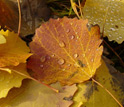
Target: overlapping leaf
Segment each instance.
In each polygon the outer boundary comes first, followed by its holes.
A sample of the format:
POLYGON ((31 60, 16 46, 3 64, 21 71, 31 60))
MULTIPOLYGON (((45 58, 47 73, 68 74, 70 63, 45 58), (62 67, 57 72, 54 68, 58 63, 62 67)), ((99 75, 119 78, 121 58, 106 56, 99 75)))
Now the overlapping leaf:
POLYGON ((124 40, 124 33, 123 35, 124 27, 124 14, 123 12, 124 8, 123 4, 124 6, 124 0, 87 0, 83 9, 83 11, 85 18, 89 19, 89 22, 92 24, 96 24, 100 25, 101 32, 103 29, 103 25, 104 27, 104 36, 106 36, 110 39, 108 40, 114 40, 118 42, 119 43, 123 42, 124 40), (104 25, 105 22, 105 27, 104 25))
MULTIPOLYGON (((105 90, 106 89, 101 88, 101 87, 94 83, 92 82, 94 81, 87 81, 87 82, 79 84, 78 86, 78 90, 74 97, 73 98, 74 103, 73 103, 72 107, 78 107, 79 105, 85 107, 93 107, 91 106, 98 107, 120 107, 117 103, 105 90)), ((102 65, 98 68, 96 72, 95 79, 99 82, 112 93, 113 96, 116 97, 116 98, 122 105, 124 102, 123 102, 124 100, 123 81, 124 75, 120 73, 117 73, 116 70, 111 67, 108 69, 104 62, 102 60, 102 65)))
POLYGON ((6 97, 7 94, 10 89, 14 87, 20 87, 22 80, 27 77, 25 77, 16 73, 14 73, 14 70, 16 70, 16 72, 21 72, 23 74, 27 74, 26 71, 26 65, 21 63, 25 63, 28 57, 32 55, 28 52, 30 51, 28 47, 27 48, 26 43, 19 38, 18 35, 13 32, 7 31, 9 30, 5 31, 1 30, 0 33, 0 39, 1 37, 0 42, 0 98, 5 97, 6 97), (6 71, 8 72, 5 72, 6 71))
POLYGON ((80 83, 89 79, 95 74, 96 69, 100 66, 100 62, 102 51, 102 46, 100 46, 101 42, 100 37, 99 27, 97 26, 92 27, 91 29, 87 27, 88 20, 79 20, 75 18, 73 19, 69 19, 65 17, 61 19, 50 19, 50 21, 46 23, 44 23, 41 27, 36 30, 36 34, 32 41, 30 45, 31 50, 34 55, 29 59, 28 64, 28 68, 32 69, 34 73, 34 77, 46 83, 52 83, 58 81, 65 85, 66 84, 80 83))
POLYGON ((0 70, 0 98, 5 97, 6 97, 10 89, 14 87, 20 87, 23 79, 27 78, 14 72, 14 70, 15 70, 22 73, 26 75, 28 75, 26 71, 26 64, 21 64, 16 67, 12 67, 14 68, 11 67, 7 67, 12 71, 11 73, 5 72, 0 70))
MULTIPOLYGON (((18 63, 25 63, 27 58, 30 56, 32 55, 28 53, 30 52, 28 51, 30 51, 28 47, 27 48, 26 43, 19 38, 18 35, 13 32, 7 31, 9 30, 5 31, 1 30, 0 33, 0 34, 4 39, 5 43, 0 44, 0 67, 12 66, 16 66, 20 64, 18 63)), ((0 42, 2 42, 1 39, 0 42)))
POLYGON ((25 80, 23 83, 22 87, 18 88, 20 89, 15 89, 11 90, 7 97, 0 100, 0 107, 6 107, 10 106, 15 107, 24 107, 28 106, 33 107, 69 107, 72 103, 72 97, 77 89, 76 85, 68 86, 61 87, 60 84, 57 83, 52 85, 52 87, 53 87, 60 90, 60 92, 58 93, 56 93, 52 90, 47 87, 35 82, 31 80, 30 81, 25 80))

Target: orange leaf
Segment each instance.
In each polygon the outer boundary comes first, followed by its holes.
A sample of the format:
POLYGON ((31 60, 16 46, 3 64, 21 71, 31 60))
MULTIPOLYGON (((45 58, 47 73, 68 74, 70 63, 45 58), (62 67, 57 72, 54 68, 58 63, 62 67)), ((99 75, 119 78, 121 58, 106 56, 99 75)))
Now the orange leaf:
POLYGON ((36 34, 33 40, 30 44, 30 46, 31 50, 34 55, 32 55, 28 62, 28 68, 32 69, 34 73, 34 77, 46 83, 52 83, 58 81, 62 83, 60 84, 66 85, 70 85, 74 83, 80 83, 90 79, 95 73, 96 69, 101 65, 100 61, 103 48, 103 47, 99 45, 101 44, 99 27, 97 26, 92 27, 89 32, 87 26, 88 20, 82 20, 84 19, 78 20, 77 18, 71 19, 65 17, 61 19, 50 19, 50 21, 43 24, 42 25, 41 27, 36 30, 36 34))

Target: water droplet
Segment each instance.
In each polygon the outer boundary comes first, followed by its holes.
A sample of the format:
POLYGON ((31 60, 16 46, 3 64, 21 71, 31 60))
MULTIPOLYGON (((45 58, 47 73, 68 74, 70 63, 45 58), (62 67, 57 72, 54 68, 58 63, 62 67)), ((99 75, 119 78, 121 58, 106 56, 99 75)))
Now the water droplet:
MULTIPOLYGON (((114 20, 110 19, 110 23, 111 22, 114 20)), ((111 13, 113 12, 112 10, 111 13)))
POLYGON ((62 69, 62 71, 65 71, 67 69, 62 69))
POLYGON ((71 39, 74 39, 76 37, 73 35, 72 34, 71 39))
POLYGON ((68 29, 65 31, 68 33, 71 31, 68 29))
POLYGON ((45 62, 46 58, 47 57, 43 56, 40 58, 40 60, 42 63, 45 62))
POLYGON ((75 32, 75 34, 78 34, 78 32, 75 32))
POLYGON ((113 35, 110 34, 107 36, 111 37, 113 35))
POLYGON ((116 39, 119 40, 119 38, 116 39))
POLYGON ((122 39, 121 35, 119 38, 122 39))
POLYGON ((43 68, 43 65, 40 65, 41 68, 43 68))
POLYGON ((59 42, 59 46, 63 48, 65 47, 65 43, 63 42, 59 42))
POLYGON ((69 67, 72 65, 70 64, 66 65, 69 67))
POLYGON ((58 62, 58 64, 63 65, 65 62, 65 60, 63 59, 59 59, 58 62))
POLYGON ((77 36, 77 39, 79 39, 79 36, 77 36))
POLYGON ((54 57, 56 55, 52 54, 51 57, 54 57))
POLYGON ((77 58, 78 56, 78 54, 74 54, 74 58, 77 58))
POLYGON ((110 28, 111 31, 115 31, 115 28, 110 28))
POLYGON ((91 59, 91 62, 95 61, 93 60, 95 59, 91 59))
POLYGON ((98 49, 97 47, 96 51, 100 50, 98 49))

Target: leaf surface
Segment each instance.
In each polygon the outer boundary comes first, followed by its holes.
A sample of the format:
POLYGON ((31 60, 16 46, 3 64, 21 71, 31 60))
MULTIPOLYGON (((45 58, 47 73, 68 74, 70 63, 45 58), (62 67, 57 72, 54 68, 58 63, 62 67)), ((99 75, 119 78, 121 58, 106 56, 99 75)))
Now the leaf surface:
MULTIPOLYGON (((10 0, 0 0, 0 8, 1 6, 0 13, 0 25, 2 28, 6 28, 15 32, 18 32, 18 25, 19 21, 17 20, 19 20, 18 13, 18 5, 15 5, 17 4, 10 0)), ((21 29, 21 35, 23 36, 28 35, 34 33, 34 31, 29 27, 28 23, 24 21, 23 17, 22 16, 21 29)))
POLYGON ((104 36, 107 36, 108 37, 110 41, 114 40, 118 42, 119 43, 123 42, 124 41, 124 37, 123 33, 124 29, 124 12, 123 14, 124 6, 124 0, 87 0, 83 9, 83 12, 86 19, 89 19, 89 22, 92 24, 98 24, 100 27, 101 33, 103 30, 103 26, 105 22, 104 31, 104 36))
POLYGON ((31 80, 25 80, 23 83, 22 87, 21 87, 18 89, 14 89, 10 91, 7 97, 0 100, 0 107, 10 106, 15 107, 24 107, 28 106, 33 107, 67 107, 71 105, 72 104, 72 100, 71 100, 73 95, 77 89, 76 85, 68 86, 61 87, 60 84, 57 83, 52 85, 52 87, 53 87, 60 90, 60 92, 58 93, 56 93, 52 90, 48 88, 47 87, 35 82, 31 80))
POLYGON ((27 78, 23 76, 14 72, 13 70, 15 70, 24 74, 28 75, 27 72, 26 68, 26 64, 19 64, 18 66, 11 68, 13 67, 8 67, 12 72, 11 73, 5 72, 4 72, 0 70, 0 98, 5 97, 6 97, 10 89, 14 87, 20 87, 23 79, 27 78))
POLYGON ((11 32, 8 30, 5 31, 1 30, 0 33, 0 35, 4 36, 4 38, 5 40, 3 41, 7 41, 3 44, 0 44, 0 67, 12 66, 16 66, 20 64, 18 63, 25 63, 27 58, 30 56, 31 56, 29 48, 27 47, 25 42, 18 37, 18 35, 13 32, 11 32))
MULTIPOLYGON (((87 82, 82 83, 78 85, 78 90, 74 97, 73 98, 74 103, 73 103, 72 107, 78 107, 79 105, 85 107, 94 107, 92 106, 97 107, 120 107, 114 99, 102 88, 91 81, 87 81, 87 82)), ((124 104, 124 97, 124 93, 123 89, 124 89, 123 85, 124 75, 120 73, 116 73, 118 72, 110 66, 108 70, 108 68, 104 62, 102 60, 102 62, 101 66, 97 69, 95 77, 95 81, 96 80, 100 83, 112 93, 117 99, 118 100, 123 104, 124 104)))
POLYGON ((103 48, 100 46, 101 42, 99 28, 100 27, 96 26, 92 27, 91 29, 87 27, 88 20, 79 20, 75 18, 71 19, 65 17, 61 19, 50 19, 49 22, 44 23, 40 28, 38 28, 32 42, 30 44, 31 51, 34 55, 29 59, 28 64, 28 68, 33 70, 34 74, 34 77, 46 83, 52 83, 58 81, 62 83, 64 85, 69 85, 75 83, 79 83, 85 81, 89 79, 94 75, 96 70, 100 65, 100 61, 103 48))

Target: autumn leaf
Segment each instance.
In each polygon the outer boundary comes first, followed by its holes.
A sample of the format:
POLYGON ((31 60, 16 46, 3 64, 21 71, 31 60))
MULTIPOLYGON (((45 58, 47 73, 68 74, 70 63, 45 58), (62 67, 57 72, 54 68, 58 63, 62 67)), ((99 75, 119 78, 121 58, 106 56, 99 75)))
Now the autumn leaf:
MULTIPOLYGON (((0 25, 2 28, 6 28, 12 31, 17 32, 18 30, 18 25, 19 21, 17 20, 19 20, 18 13, 18 9, 17 5, 10 0, 0 0, 0 8, 1 6, 0 13, 0 25)), ((28 35, 34 33, 34 32, 29 26, 27 22, 26 23, 22 17, 21 28, 21 35, 23 36, 28 35)))
POLYGON ((71 99, 72 99, 72 97, 77 89, 76 85, 68 86, 63 86, 65 87, 60 86, 60 84, 59 83, 53 84, 52 83, 52 87, 53 87, 60 90, 60 92, 58 93, 56 93, 47 87, 38 83, 35 82, 31 80, 25 80, 24 79, 23 84, 19 89, 13 89, 11 90, 6 98, 0 99, 0 107, 10 106, 15 107, 24 107, 28 106, 33 107, 59 107, 57 106, 62 107, 67 107, 71 105, 73 103, 71 99))
MULTIPOLYGON (((73 98, 74 104, 73 102, 72 107, 78 107, 79 105, 85 107, 93 107, 91 106, 98 107, 120 107, 117 103, 105 90, 106 89, 101 88, 100 86, 96 84, 92 81, 88 81, 83 83, 82 83, 78 85, 78 90, 75 94, 73 98)), ((118 72, 114 69, 113 68, 113 67, 109 65, 110 67, 108 68, 104 62, 103 60, 101 66, 97 69, 96 73, 95 78, 99 83, 104 84, 104 87, 108 89, 112 94, 112 95, 116 97, 117 100, 123 104, 124 102, 123 103, 124 99, 124 96, 121 95, 124 95, 123 86, 124 75, 118 72)))
POLYGON ((28 77, 23 76, 17 73, 20 72, 23 74, 29 75, 27 74, 26 65, 27 64, 24 64, 29 56, 31 56, 29 48, 27 47, 25 42, 18 37, 18 35, 13 32, 11 32, 8 30, 5 31, 1 30, 0 33, 0 98, 5 97, 6 97, 10 89, 14 87, 20 87, 21 85, 22 80, 28 77))
POLYGON ((27 58, 30 56, 31 56, 29 48, 27 47, 25 42, 18 37, 18 35, 13 32, 11 32, 8 30, 5 31, 1 30, 0 33, 0 37, 3 38, 1 42, 1 39, 0 42, 3 44, 0 44, 0 67, 12 66, 16 66, 20 64, 21 63, 25 63, 27 58))
POLYGON ((94 75, 96 70, 100 65, 100 61, 103 48, 100 46, 101 42, 99 29, 98 25, 91 28, 87 28, 87 26, 88 20, 79 20, 75 18, 71 19, 65 17, 61 19, 50 19, 49 22, 44 23, 40 28, 38 28, 32 42, 30 44, 31 51, 33 54, 29 60, 28 63, 28 68, 33 70, 34 74, 33 76, 39 80, 49 84, 57 81, 61 82, 61 84, 65 85, 69 85, 75 83, 80 83, 84 81, 88 80, 94 75))
POLYGON ((87 19, 89 19, 89 23, 94 24, 98 24, 100 27, 102 33, 103 29, 104 26, 104 36, 107 36, 108 37, 110 41, 114 40, 118 42, 118 43, 122 43, 124 41, 124 37, 123 33, 124 29, 124 16, 123 12, 124 8, 124 0, 107 0, 109 1, 103 0, 86 0, 85 5, 83 9, 84 17, 87 19), (105 23, 105 27, 104 25, 105 23))
POLYGON ((0 20, 1 18, 0 22, 0 26, 4 27, 7 26, 8 28, 15 29, 17 32, 18 27, 17 28, 18 25, 18 12, 13 10, 17 10, 16 6, 13 4, 8 0, 0 0, 0 8, 1 6, 0 13, 0 20), (17 26, 15 26, 16 24, 17 26))
POLYGON ((10 89, 14 87, 20 87, 22 83, 22 80, 26 78, 26 77, 21 75, 14 72, 15 70, 24 74, 28 76, 28 74, 26 68, 26 64, 19 64, 18 66, 14 67, 8 67, 11 71, 11 73, 5 72, 4 72, 0 70, 0 98, 6 97, 10 89))

